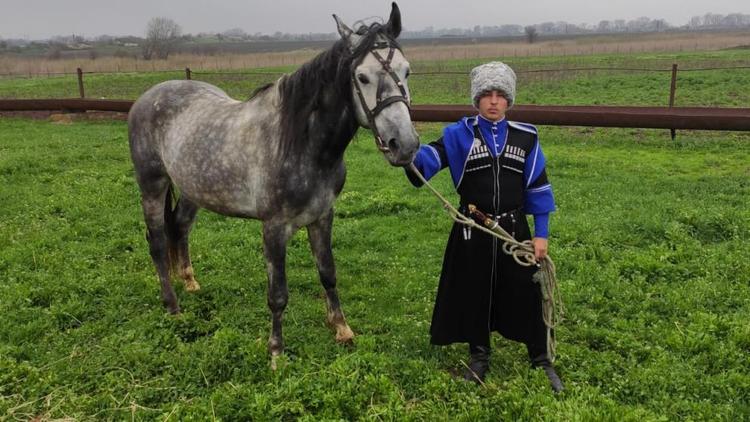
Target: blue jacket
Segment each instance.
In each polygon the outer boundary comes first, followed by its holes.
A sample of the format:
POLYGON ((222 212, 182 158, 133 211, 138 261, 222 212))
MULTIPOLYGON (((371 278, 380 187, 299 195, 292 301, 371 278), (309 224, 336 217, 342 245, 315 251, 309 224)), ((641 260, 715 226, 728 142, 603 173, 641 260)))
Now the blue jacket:
MULTIPOLYGON (((528 124, 504 120, 493 123, 479 116, 467 117, 445 128, 440 139, 427 145, 421 145, 413 164, 427 180, 443 168, 448 167, 455 187, 460 188, 470 153, 475 144, 474 133, 474 124, 478 125, 483 137, 487 141, 489 152, 493 157, 498 157, 498 153, 513 157, 517 160, 523 160, 524 199, 523 209, 526 214, 533 214, 535 222, 535 237, 548 237, 549 213, 556 210, 551 185, 547 181, 545 166, 546 161, 538 140, 536 127, 528 124), (533 143, 528 151, 519 152, 518 149, 506 144, 508 137, 508 131, 519 131, 533 135, 533 143)), ((420 185, 416 180, 410 179, 414 185, 420 185)))

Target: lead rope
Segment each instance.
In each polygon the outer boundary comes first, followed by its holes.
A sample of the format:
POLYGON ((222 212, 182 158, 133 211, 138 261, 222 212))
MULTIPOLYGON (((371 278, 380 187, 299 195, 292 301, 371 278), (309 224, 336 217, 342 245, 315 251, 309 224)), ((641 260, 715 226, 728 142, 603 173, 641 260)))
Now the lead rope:
POLYGON ((542 297, 542 310, 544 323, 547 328, 546 345, 549 362, 554 362, 556 355, 556 339, 552 332, 563 320, 564 312, 564 307, 556 277, 555 265, 549 255, 538 262, 535 257, 532 242, 528 240, 520 242, 503 229, 496 221, 485 217, 473 205, 469 205, 469 211, 483 217, 484 226, 480 225, 473 219, 460 212, 441 194, 431 185, 427 181, 412 163, 409 168, 417 177, 442 203, 445 210, 453 220, 459 223, 485 232, 496 237, 504 242, 502 248, 503 252, 512 257, 519 265, 527 267, 534 265, 539 268, 533 277, 534 282, 539 284, 542 297))

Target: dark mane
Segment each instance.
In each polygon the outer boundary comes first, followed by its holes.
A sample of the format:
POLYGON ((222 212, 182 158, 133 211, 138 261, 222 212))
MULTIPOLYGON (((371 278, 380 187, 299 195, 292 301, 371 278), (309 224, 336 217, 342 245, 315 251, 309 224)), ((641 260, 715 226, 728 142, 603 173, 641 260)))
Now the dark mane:
POLYGON ((264 92, 270 88, 275 84, 272 83, 267 83, 257 88, 252 92, 248 98, 248 101, 253 99, 254 98, 258 95, 264 92))
POLYGON ((286 154, 300 144, 304 144, 311 136, 327 136, 332 144, 339 145, 343 142, 344 148, 356 131, 358 125, 352 116, 351 72, 353 64, 368 53, 378 35, 386 38, 393 46, 400 49, 399 44, 386 32, 386 27, 378 23, 374 23, 368 26, 361 25, 355 33, 363 38, 354 51, 350 51, 345 40, 340 39, 330 48, 303 65, 295 72, 282 78, 280 82, 281 100, 281 134, 280 147, 286 154), (318 128, 324 128, 328 133, 316 130, 313 134, 310 119, 313 113, 317 119, 331 119, 327 122, 318 122, 318 128), (350 117, 348 122, 344 122, 342 117, 350 117))

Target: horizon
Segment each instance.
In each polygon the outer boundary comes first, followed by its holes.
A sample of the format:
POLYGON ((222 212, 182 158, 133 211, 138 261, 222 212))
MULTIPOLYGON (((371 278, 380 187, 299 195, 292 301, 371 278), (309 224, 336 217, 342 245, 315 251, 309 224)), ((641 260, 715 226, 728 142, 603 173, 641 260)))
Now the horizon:
MULTIPOLYGON (((273 35, 277 33, 294 35, 317 34, 335 34, 335 25, 330 14, 335 13, 351 26, 358 21, 376 18, 387 19, 390 9, 390 2, 375 3, 371 2, 334 0, 319 0, 313 13, 308 5, 299 5, 290 0, 278 0, 272 4, 261 4, 253 0, 226 0, 207 6, 199 0, 149 2, 142 0, 131 0, 127 5, 93 0, 77 0, 40 6, 41 0, 3 0, 4 13, 0 18, 0 38, 33 41, 41 41, 76 35, 88 39, 104 36, 119 37, 143 37, 148 20, 160 15, 176 22, 185 34, 215 34, 238 28, 249 34, 273 35)), ((584 0, 570 0, 564 3, 551 0, 542 0, 532 4, 511 1, 506 9, 487 7, 488 2, 469 0, 460 5, 442 0, 407 0, 399 2, 405 31, 421 32, 433 28, 444 30, 511 25, 523 26, 562 22, 578 26, 596 26, 602 21, 632 21, 644 17, 653 20, 662 20, 672 27, 687 26, 692 18, 713 15, 749 14, 750 8, 746 3, 735 0, 717 0, 707 7, 705 2, 668 0, 655 4, 646 0, 616 1, 603 5, 590 5, 584 0)))
MULTIPOLYGON (((87 35, 73 33, 69 34, 57 34, 44 38, 33 38, 4 37, 0 35, 0 40, 39 42, 45 42, 74 37, 80 37, 87 41, 94 41, 98 38, 109 37, 113 39, 126 38, 134 38, 145 39, 145 34, 101 34, 87 35)), ((433 31, 437 34, 429 38, 445 37, 450 31, 470 31, 474 27, 447 27, 443 28, 427 27, 416 29, 403 27, 402 32, 402 39, 404 33, 416 33, 428 31, 433 31)), ((274 37, 278 34, 292 36, 303 36, 308 35, 337 37, 338 33, 334 30, 327 32, 307 32, 285 33, 278 31, 274 33, 244 32, 247 36, 274 37)), ((538 26, 551 23, 556 24, 563 23, 575 26, 577 29, 597 32, 597 24, 586 22, 577 23, 562 21, 546 22, 533 23, 525 26, 538 26)), ((644 16, 631 20, 621 20, 627 23, 646 18, 651 22, 661 21, 666 25, 666 29, 685 29, 690 25, 689 21, 683 24, 675 24, 664 19, 644 16)), ((211 32, 193 32, 183 31, 181 36, 213 36, 241 28, 227 28, 223 30, 211 32)), ((493 38, 498 36, 492 35, 480 35, 477 37, 484 37, 493 38)), ((501 24, 493 27, 509 26, 518 24, 501 24)), ((605 20, 611 22, 621 21, 619 19, 605 20)), ((749 26, 736 29, 746 29, 750 30, 749 26)), ((750 14, 741 14, 750 18, 750 14)), ((493 26, 483 26, 483 28, 490 28, 493 26)), ((569 35, 581 35, 573 33, 569 35)), ((462 36, 453 34, 457 37, 462 36)), ((517 25, 523 27, 525 25, 517 25)), ((721 16, 725 15, 715 14, 721 16)))

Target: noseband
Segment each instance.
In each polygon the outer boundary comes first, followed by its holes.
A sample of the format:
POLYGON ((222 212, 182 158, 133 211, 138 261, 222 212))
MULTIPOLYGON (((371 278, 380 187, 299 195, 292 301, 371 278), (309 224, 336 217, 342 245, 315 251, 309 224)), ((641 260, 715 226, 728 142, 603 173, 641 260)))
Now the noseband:
POLYGON ((391 63, 396 49, 386 41, 374 42, 373 49, 369 51, 380 63, 383 69, 393 80, 399 88, 401 95, 396 95, 385 98, 382 98, 385 87, 385 74, 379 75, 376 96, 376 106, 372 109, 369 108, 356 75, 356 69, 366 56, 365 54, 353 64, 351 78, 363 109, 366 115, 369 126, 375 137, 377 148, 382 152, 389 152, 390 150, 385 142, 382 138, 375 124, 375 117, 386 107, 395 102, 402 102, 406 104, 407 108, 410 108, 410 103, 403 83, 391 67, 391 63), (385 59, 375 50, 389 48, 389 53, 385 59))

